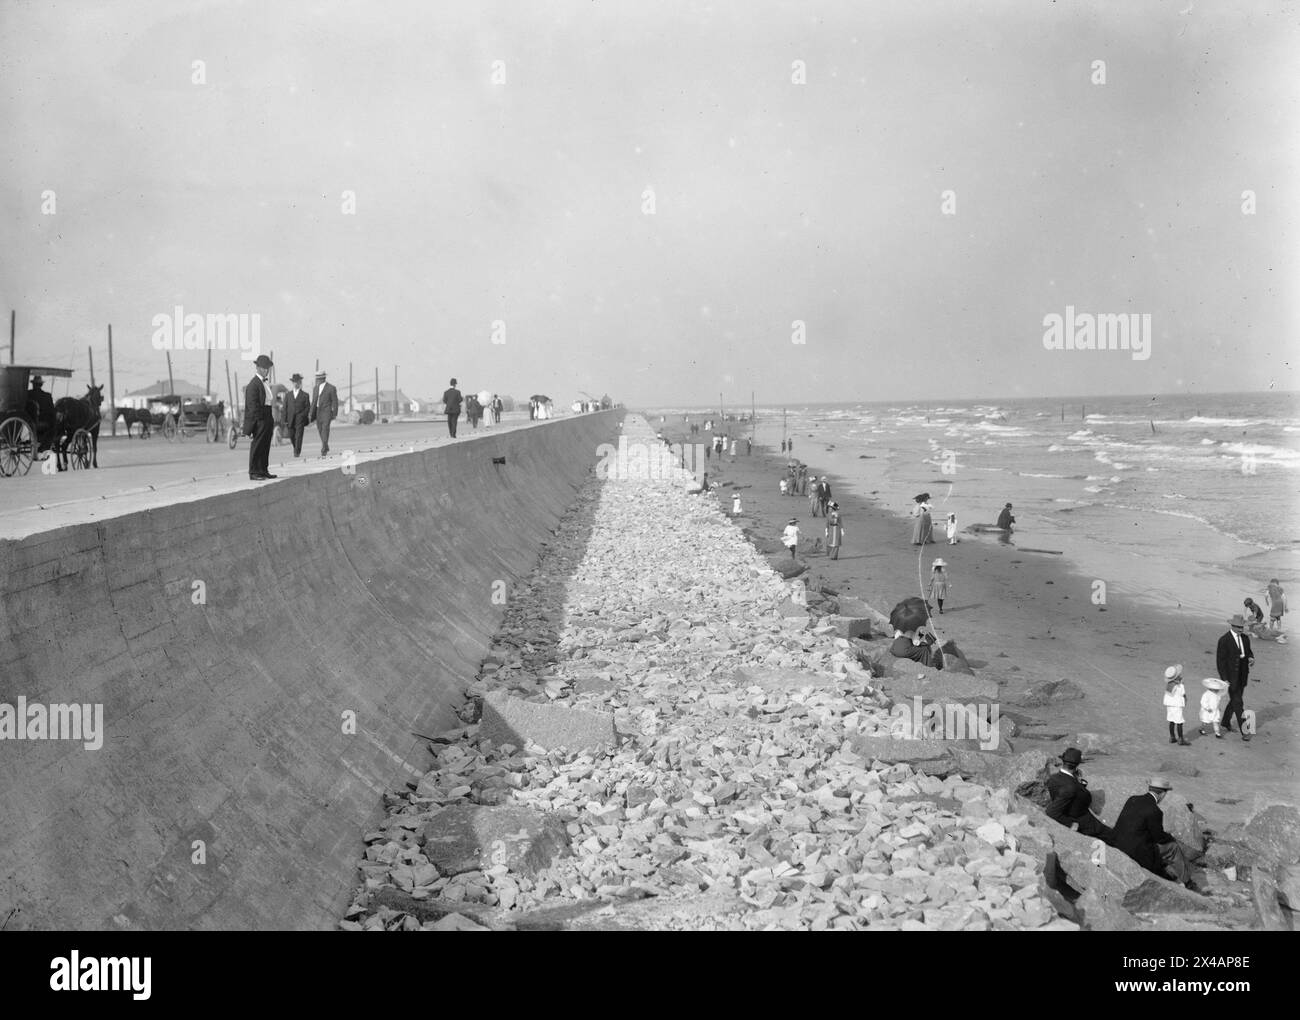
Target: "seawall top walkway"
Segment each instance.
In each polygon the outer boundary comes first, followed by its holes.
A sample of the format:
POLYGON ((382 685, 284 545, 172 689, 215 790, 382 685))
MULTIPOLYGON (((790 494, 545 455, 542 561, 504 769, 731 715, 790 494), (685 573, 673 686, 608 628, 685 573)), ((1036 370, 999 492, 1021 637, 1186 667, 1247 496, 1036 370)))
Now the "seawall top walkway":
POLYGON ((247 477, 249 438, 241 436, 234 451, 224 443, 208 443, 200 435, 170 442, 158 436, 145 440, 100 435, 98 469, 47 474, 35 463, 27 476, 0 479, 0 539, 19 539, 38 533, 247 489, 252 490, 293 477, 336 470, 395 455, 414 452, 509 431, 538 427, 573 416, 541 421, 530 421, 524 413, 507 414, 500 424, 473 430, 462 421, 457 439, 447 437, 445 419, 358 426, 334 423, 329 456, 319 456, 320 442, 315 427, 307 428, 301 458, 294 458, 289 443, 271 447, 271 472, 279 477, 274 481, 254 482, 247 477))

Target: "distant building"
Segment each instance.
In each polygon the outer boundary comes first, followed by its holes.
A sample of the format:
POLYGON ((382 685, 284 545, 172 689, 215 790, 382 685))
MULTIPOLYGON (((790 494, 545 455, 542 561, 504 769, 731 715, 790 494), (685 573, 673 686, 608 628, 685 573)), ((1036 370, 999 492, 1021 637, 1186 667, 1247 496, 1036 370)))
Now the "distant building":
MULTIPOLYGON (((162 379, 146 387, 130 391, 117 399, 117 407, 124 408, 145 409, 152 399, 173 394, 173 389, 168 380, 162 379)), ((182 397, 190 398, 215 397, 206 393, 199 387, 183 379, 175 379, 174 394, 182 397)))
POLYGON ((378 416, 392 416, 419 413, 421 402, 412 400, 401 391, 379 390, 378 401, 374 394, 365 394, 350 398, 344 402, 344 412, 372 410, 378 416))

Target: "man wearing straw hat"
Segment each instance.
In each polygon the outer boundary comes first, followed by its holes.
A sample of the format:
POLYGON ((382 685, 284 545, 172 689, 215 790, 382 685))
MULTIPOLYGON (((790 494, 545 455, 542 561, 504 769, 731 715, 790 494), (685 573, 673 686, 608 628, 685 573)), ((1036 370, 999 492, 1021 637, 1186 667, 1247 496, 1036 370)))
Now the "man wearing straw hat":
MULTIPOLYGON (((1249 672, 1254 662, 1250 639, 1244 631, 1245 621, 1241 613, 1229 618, 1230 630, 1220 637, 1216 650, 1216 664, 1219 677, 1227 686, 1228 702, 1221 720, 1223 729, 1228 732, 1232 732, 1231 719, 1235 713, 1240 730, 1243 722, 1244 692, 1248 682, 1249 672)), ((1252 736, 1241 729, 1243 741, 1249 741, 1252 736)))
POLYGON ((1145 869, 1162 878, 1169 878, 1195 890, 1186 856, 1176 838, 1165 831, 1160 803, 1172 788, 1170 781, 1164 776, 1153 776, 1149 779, 1147 792, 1128 798, 1115 823, 1113 830, 1113 844, 1145 869))

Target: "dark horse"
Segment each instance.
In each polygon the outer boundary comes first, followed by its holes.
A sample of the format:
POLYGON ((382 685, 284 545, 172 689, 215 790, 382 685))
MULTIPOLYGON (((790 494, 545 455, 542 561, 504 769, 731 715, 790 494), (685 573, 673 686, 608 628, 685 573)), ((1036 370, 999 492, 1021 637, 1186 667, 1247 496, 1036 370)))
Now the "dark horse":
POLYGON ((127 438, 132 439, 131 426, 138 423, 141 427, 141 438, 149 438, 152 424, 152 416, 150 411, 146 409, 136 409, 128 407, 114 407, 114 422, 119 417, 125 421, 127 438))
POLYGON ((90 434, 92 446, 92 465, 97 468, 97 446, 101 420, 100 409, 103 401, 102 386, 89 386, 87 395, 82 398, 63 397, 55 403, 55 450, 59 472, 67 469, 68 447, 76 430, 85 428, 90 434))

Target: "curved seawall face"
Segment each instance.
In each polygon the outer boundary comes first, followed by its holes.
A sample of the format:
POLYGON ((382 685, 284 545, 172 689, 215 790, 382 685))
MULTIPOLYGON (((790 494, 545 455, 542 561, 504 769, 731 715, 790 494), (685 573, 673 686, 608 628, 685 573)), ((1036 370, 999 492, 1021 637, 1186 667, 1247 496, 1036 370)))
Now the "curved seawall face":
POLYGON ((338 470, 0 543, 0 705, 27 704, 26 732, 32 732, 32 706, 102 704, 102 747, 90 751, 81 739, 0 739, 0 924, 11 928, 326 928, 341 916, 354 885, 361 836, 381 814, 381 792, 414 777, 427 759, 421 738, 458 724, 452 710, 476 670, 504 611, 492 592, 528 571, 622 416, 613 410, 357 465, 353 475, 338 470))

